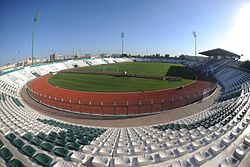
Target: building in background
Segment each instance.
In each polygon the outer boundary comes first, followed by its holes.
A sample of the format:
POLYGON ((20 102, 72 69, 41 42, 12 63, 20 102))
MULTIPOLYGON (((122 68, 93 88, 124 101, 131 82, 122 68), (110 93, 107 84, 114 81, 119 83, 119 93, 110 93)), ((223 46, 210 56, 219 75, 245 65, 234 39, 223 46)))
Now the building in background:
POLYGON ((109 55, 106 53, 102 53, 98 56, 101 58, 107 58, 109 55))
POLYGON ((65 57, 56 53, 54 53, 50 55, 50 62, 61 61, 65 59, 65 57))
MULTIPOLYGON (((24 66, 31 65, 32 63, 32 59, 30 56, 28 59, 27 57, 24 61, 24 66)), ((38 58, 35 58, 33 61, 34 64, 37 64, 42 62, 42 60, 38 58)))

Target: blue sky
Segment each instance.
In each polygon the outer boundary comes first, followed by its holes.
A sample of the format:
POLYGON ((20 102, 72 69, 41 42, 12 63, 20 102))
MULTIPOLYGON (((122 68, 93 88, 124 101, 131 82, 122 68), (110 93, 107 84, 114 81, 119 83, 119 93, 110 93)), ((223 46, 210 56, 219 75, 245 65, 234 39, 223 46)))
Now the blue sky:
POLYGON ((33 23, 33 19, 37 11, 41 12, 40 20, 36 28, 34 46, 35 55, 41 57, 48 57, 53 50, 60 54, 71 54, 75 51, 79 51, 83 54, 88 53, 94 54, 103 53, 121 53, 121 32, 125 32, 124 45, 125 53, 138 54, 168 53, 172 55, 189 54, 194 55, 194 39, 191 32, 195 30, 197 34, 198 48, 198 52, 206 50, 220 47, 239 54, 244 54, 243 59, 250 59, 250 52, 247 45, 243 46, 240 42, 250 43, 248 36, 243 34, 248 33, 247 29, 239 38, 237 34, 242 31, 240 27, 245 27, 249 26, 247 18, 241 18, 249 14, 248 10, 242 13, 243 8, 249 5, 249 0, 159 0, 32 0, 0 0, 0 66, 10 62, 22 59, 31 55, 31 42, 33 23))

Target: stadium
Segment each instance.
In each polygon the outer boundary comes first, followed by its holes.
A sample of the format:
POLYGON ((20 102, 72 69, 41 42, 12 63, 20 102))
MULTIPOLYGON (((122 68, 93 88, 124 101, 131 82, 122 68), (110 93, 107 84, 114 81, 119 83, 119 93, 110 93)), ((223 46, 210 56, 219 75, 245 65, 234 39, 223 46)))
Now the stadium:
POLYGON ((99 0, 60 0, 40 1, 0 0, 0 7, 0 163, 0 167, 199 167, 250 167, 250 38, 250 2, 246 0, 216 1, 192 1, 109 0, 105 1, 99 0))
POLYGON ((249 161, 250 133, 249 125, 250 121, 249 110, 249 85, 250 75, 249 71, 236 67, 239 56, 233 53, 220 49, 215 49, 200 53, 211 57, 206 61, 194 61, 182 59, 134 58, 104 58, 71 60, 46 64, 34 65, 8 71, 1 73, 0 80, 1 93, 0 97, 1 125, 0 132, 1 139, 0 162, 2 166, 68 166, 246 166, 249 161), (123 81, 128 86, 124 89, 123 81), (82 82, 89 83, 85 86, 82 82), (82 75, 85 80, 81 80, 82 75))
MULTIPOLYGON (((58 74, 50 74, 29 83, 28 88, 28 92, 31 97, 36 100, 51 107, 59 108, 63 108, 64 111, 68 110, 84 114, 94 115, 95 119, 98 115, 105 116, 111 116, 128 117, 145 115, 169 109, 180 107, 201 99, 204 94, 208 95, 216 89, 216 84, 211 81, 211 82, 202 81, 200 75, 197 74, 193 74, 187 70, 184 66, 177 66, 173 64, 161 63, 155 63, 131 62, 129 63, 114 63, 116 64, 89 66, 93 68, 77 68, 77 70, 64 71, 58 74), (75 82, 66 84, 64 82, 72 80, 75 82), (76 78, 81 78, 82 76, 84 80, 77 81, 76 78), (170 75, 172 74, 180 77, 178 78, 170 75), (192 78, 196 78, 198 76, 197 80, 192 80, 192 78), (111 72, 115 70, 121 69, 116 72, 111 72), (74 89, 79 91, 70 90, 68 89, 74 89), (165 72, 168 76, 164 76, 165 72), (180 79, 182 75, 184 78, 180 79), (179 90, 181 86, 183 89, 179 90), (61 87, 58 86, 59 83, 61 87)), ((106 63, 101 60, 96 60, 101 64, 106 63)))

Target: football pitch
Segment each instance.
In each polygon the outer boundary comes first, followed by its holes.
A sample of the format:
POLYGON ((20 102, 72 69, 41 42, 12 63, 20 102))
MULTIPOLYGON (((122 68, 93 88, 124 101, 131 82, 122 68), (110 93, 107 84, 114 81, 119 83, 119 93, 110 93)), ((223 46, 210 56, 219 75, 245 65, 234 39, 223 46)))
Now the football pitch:
POLYGON ((191 73, 182 65, 178 64, 143 62, 127 62, 125 63, 119 63, 103 65, 83 67, 74 69, 75 73, 62 72, 53 76, 49 78, 48 82, 53 85, 61 88, 80 91, 101 92, 134 92, 151 91, 167 89, 172 88, 177 88, 189 84, 193 82, 191 73), (161 80, 141 78, 131 77, 122 77, 107 75, 89 74, 77 73, 80 72, 105 73, 109 72, 114 73, 122 73, 126 71, 129 74, 135 74, 157 76, 169 76, 180 77, 184 78, 180 81, 175 81, 161 80))

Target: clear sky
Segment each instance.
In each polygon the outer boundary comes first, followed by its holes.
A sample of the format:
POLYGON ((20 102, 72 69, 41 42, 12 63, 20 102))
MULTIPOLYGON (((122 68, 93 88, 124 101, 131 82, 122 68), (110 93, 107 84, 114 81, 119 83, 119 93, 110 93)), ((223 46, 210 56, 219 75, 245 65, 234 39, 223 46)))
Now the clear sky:
POLYGON ((31 55, 31 42, 33 23, 33 19, 37 11, 41 11, 41 15, 35 31, 34 50, 36 56, 47 57, 54 51, 60 54, 72 54, 74 49, 82 54, 89 53, 93 54, 104 53, 121 53, 121 32, 125 32, 124 45, 125 53, 138 54, 168 53, 171 55, 187 54, 194 55, 194 38, 191 31, 195 30, 197 34, 198 52, 220 47, 239 54, 243 54, 243 60, 250 59, 250 0, 31 0, 0 0, 0 66, 9 62, 16 61, 31 55))

